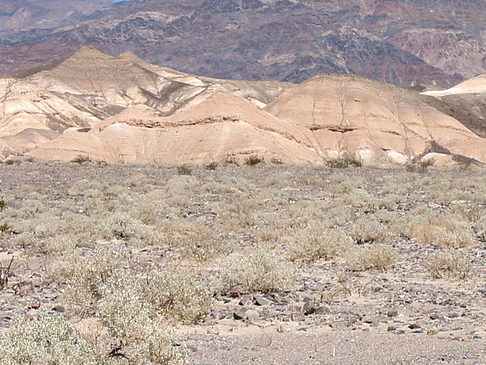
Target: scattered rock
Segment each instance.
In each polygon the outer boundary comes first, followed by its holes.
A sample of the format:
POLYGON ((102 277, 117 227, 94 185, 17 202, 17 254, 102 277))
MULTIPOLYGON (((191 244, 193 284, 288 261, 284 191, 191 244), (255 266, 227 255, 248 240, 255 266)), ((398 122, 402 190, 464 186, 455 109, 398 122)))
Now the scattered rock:
POLYGON ((398 310, 394 309, 390 310, 389 310, 386 315, 391 318, 391 317, 395 317, 398 316, 399 312, 398 314, 398 310))
POLYGON ((317 314, 327 314, 331 311, 326 307, 322 306, 316 303, 306 302, 305 302, 303 306, 301 311, 306 315, 317 314))
POLYGON ((236 320, 243 320, 247 318, 245 313, 239 312, 234 312, 233 314, 233 318, 236 320))
POLYGON ((258 311, 254 310, 249 310, 244 313, 244 314, 247 320, 251 321, 249 322, 254 322, 259 319, 260 315, 258 311))
POLYGON ((265 306, 270 304, 271 303, 270 300, 269 300, 264 297, 259 296, 255 296, 254 300, 255 300, 256 305, 261 306, 265 306))
POLYGON ((250 295, 244 295, 240 300, 238 305, 245 306, 252 304, 253 297, 250 295))
POLYGON ((294 322, 298 322, 303 321, 305 320, 305 316, 304 314, 300 312, 296 312, 291 314, 291 320, 294 322))
POLYGON ((52 310, 53 311, 60 313, 64 313, 65 312, 65 308, 64 307, 60 305, 57 305, 53 307, 52 310))
POLYGON ((421 328, 421 325, 417 323, 412 323, 414 324, 410 324, 408 327, 409 329, 413 329, 412 330, 421 328))

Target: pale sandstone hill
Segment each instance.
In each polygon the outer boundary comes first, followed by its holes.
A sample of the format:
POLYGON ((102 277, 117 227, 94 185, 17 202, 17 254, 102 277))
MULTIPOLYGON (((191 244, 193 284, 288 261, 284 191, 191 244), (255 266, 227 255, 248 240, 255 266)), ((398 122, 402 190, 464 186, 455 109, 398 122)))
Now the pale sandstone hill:
POLYGON ((203 163, 234 158, 242 160, 252 155, 289 162, 322 164, 328 159, 346 157, 360 159, 365 165, 384 165, 409 162, 418 158, 433 158, 442 163, 451 163, 457 155, 486 162, 486 142, 452 117, 438 110, 431 101, 435 99, 396 87, 351 76, 321 76, 299 85, 273 82, 229 81, 194 76, 159 66, 151 65, 129 53, 114 57, 108 56, 91 47, 84 47, 71 57, 37 69, 15 74, 11 79, 0 79, 0 150, 3 155, 22 154, 44 159, 71 160, 79 155, 111 162, 203 163))
POLYGON ((114 162, 144 162, 155 161, 163 163, 172 163, 220 161, 230 158, 241 160, 251 155, 257 155, 269 160, 273 158, 286 162, 307 163, 323 163, 312 144, 310 131, 299 127, 292 123, 279 120, 242 98, 227 94, 216 93, 199 103, 170 117, 161 117, 152 108, 138 106, 127 110, 117 116, 109 118, 97 125, 88 133, 83 133, 73 130, 52 141, 32 150, 28 155, 40 158, 48 157, 61 160, 71 160, 81 153, 91 158, 114 162), (71 146, 78 146, 75 150, 71 146))
POLYGON ((472 78, 449 89, 444 90, 430 91, 423 92, 422 94, 434 97, 437 101, 434 106, 445 113, 460 121, 474 132, 483 138, 486 137, 486 74, 472 78))
POLYGON ((10 78, 0 79, 0 150, 4 155, 24 153, 34 145, 25 142, 25 136, 19 134, 26 129, 30 129, 32 134, 36 130, 42 131, 43 138, 53 138, 58 135, 43 131, 54 131, 58 134, 71 127, 90 128, 94 124, 134 106, 145 105, 154 109, 158 115, 169 115, 204 100, 206 93, 211 94, 217 90, 233 93, 249 99, 262 107, 288 87, 288 84, 273 82, 256 82, 216 80, 189 75, 166 68, 151 65, 129 53, 125 53, 117 57, 108 56, 91 47, 84 47, 70 57, 39 68, 16 73, 10 78))
POLYGON ((443 90, 431 91, 426 91, 421 94, 439 97, 442 96, 462 94, 482 93, 486 93, 486 73, 472 78, 461 83, 451 88, 443 90))
POLYGON ((458 121, 432 107, 419 95, 413 92, 381 83, 350 76, 325 76, 315 78, 307 82, 296 86, 286 92, 266 107, 267 111, 279 118, 290 121, 312 130, 318 151, 326 158, 334 158, 345 156, 361 159, 365 164, 385 164, 389 162, 403 163, 424 155, 428 152, 438 152, 462 155, 484 161, 486 146, 486 141, 473 133, 458 121), (470 150, 465 146, 475 146, 470 150))

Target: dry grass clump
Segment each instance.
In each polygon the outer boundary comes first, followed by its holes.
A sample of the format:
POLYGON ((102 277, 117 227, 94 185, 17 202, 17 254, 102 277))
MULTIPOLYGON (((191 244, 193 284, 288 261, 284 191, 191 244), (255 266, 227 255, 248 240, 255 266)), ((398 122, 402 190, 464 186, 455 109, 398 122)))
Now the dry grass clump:
POLYGON ((380 222, 372 215, 365 215, 356 221, 353 225, 351 231, 351 236, 356 244, 374 243, 372 242, 384 243, 389 241, 393 238, 389 229, 389 228, 380 222))
POLYGON ((441 279, 447 277, 452 277, 464 280, 470 279, 471 275, 472 265, 463 254, 451 250, 444 252, 436 252, 431 258, 428 267, 431 276, 436 279, 441 279))
POLYGON ((467 222, 458 215, 454 214, 442 214, 427 208, 428 209, 417 209, 413 211, 407 216, 395 225, 398 229, 400 233, 415 239, 419 242, 436 246, 453 248, 472 247, 476 242, 476 238, 474 232, 471 227, 471 223, 467 222))
POLYGON ((343 231, 339 229, 324 229, 317 226, 312 226, 305 229, 298 231, 292 239, 292 241, 289 247, 289 255, 291 260, 299 260, 309 262, 315 261, 320 259, 329 260, 341 255, 347 250, 348 250, 352 242, 351 238, 343 231))
POLYGON ((347 264, 352 270, 359 271, 375 270, 377 271, 384 272, 393 267, 399 259, 399 255, 397 251, 390 246, 382 245, 375 245, 368 247, 356 247, 345 256, 345 260, 347 264))
POLYGON ((216 235, 215 232, 208 227, 201 224, 189 222, 190 223, 182 223, 177 225, 177 231, 174 232, 172 246, 175 248, 182 248, 184 256, 188 258, 192 258, 202 262, 207 261, 221 254, 227 253, 231 252, 231 246, 221 237, 216 235))
POLYGON ((220 276, 220 290, 224 293, 235 291, 241 294, 260 292, 261 293, 278 292, 290 289, 296 278, 296 271, 293 264, 275 252, 267 249, 260 249, 248 254, 231 256, 223 262, 222 269, 220 276))

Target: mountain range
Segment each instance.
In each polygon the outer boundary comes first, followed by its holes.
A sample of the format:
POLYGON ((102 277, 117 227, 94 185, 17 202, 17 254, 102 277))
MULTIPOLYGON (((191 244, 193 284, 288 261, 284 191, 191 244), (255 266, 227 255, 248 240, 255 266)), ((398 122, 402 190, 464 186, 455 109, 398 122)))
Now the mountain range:
POLYGON ((19 69, 38 66, 69 55, 84 45, 91 45, 112 56, 129 51, 149 62, 194 74, 217 78, 301 82, 316 75, 330 73, 352 74, 401 86, 424 84, 448 87, 475 76, 486 73, 486 2, 482 0, 294 0, 134 0, 115 3, 111 1, 91 1, 5 0, 0 6, 0 73, 7 74, 19 69))

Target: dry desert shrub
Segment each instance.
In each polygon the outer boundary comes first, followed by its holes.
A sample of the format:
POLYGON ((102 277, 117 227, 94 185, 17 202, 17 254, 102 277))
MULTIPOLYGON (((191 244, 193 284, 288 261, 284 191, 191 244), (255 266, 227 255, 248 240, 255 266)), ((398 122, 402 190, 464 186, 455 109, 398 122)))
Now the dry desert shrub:
POLYGON ((389 242, 393 237, 388 227, 380 222, 372 215, 366 215, 361 217, 352 225, 351 232, 351 236, 357 244, 372 243, 374 242, 383 243, 389 242))
POLYGON ((242 294, 259 292, 263 293, 284 291, 291 288, 296 278, 296 270, 292 263, 273 251, 266 249, 260 249, 244 255, 240 254, 231 256, 223 262, 221 272, 219 276, 219 282, 220 289, 224 294, 234 290, 242 294))
POLYGON ((397 251, 391 247, 386 245, 375 245, 367 247, 356 247, 350 251, 345 257, 346 264, 353 270, 360 271, 374 270, 384 272, 395 265, 399 258, 399 255, 397 251))
POLYGON ((352 243, 351 239, 343 230, 337 229, 328 230, 318 226, 310 226, 308 228, 298 231, 292 239, 289 248, 289 255, 291 260, 299 260, 309 262, 315 261, 320 259, 329 260, 341 255, 348 250, 352 243))
POLYGON ((96 365, 105 363, 102 358, 98 357, 93 347, 69 322, 60 315, 43 313, 43 312, 36 318, 30 318, 26 316, 21 316, 12 320, 9 330, 0 335, 0 365, 7 365, 36 364, 41 365, 62 364, 85 365, 96 365))
MULTIPOLYGON (((209 283, 190 274, 182 274, 155 267, 147 268, 135 261, 129 250, 118 247, 97 247, 91 251, 82 252, 78 250, 64 257, 59 257, 52 263, 49 271, 53 277, 65 279, 66 285, 64 295, 68 302, 82 313, 95 311, 101 301, 106 301, 112 298, 112 302, 116 303, 112 296, 127 295, 141 299, 139 304, 150 310, 150 314, 191 322, 199 321, 203 316, 209 312, 211 305, 211 291, 209 283)), ((127 306, 131 302, 123 301, 127 306)))
POLYGON ((428 269, 432 277, 436 279, 441 279, 447 277, 452 277, 464 280, 470 279, 471 275, 472 265, 466 258, 464 254, 451 250, 443 252, 437 252, 433 254, 429 262, 428 269))
POLYGON ((442 214, 428 208, 424 209, 420 208, 412 211, 407 216, 400 220, 395 225, 399 233, 415 239, 420 242, 425 244, 429 244, 434 246, 456 248, 473 246, 476 242, 476 239, 470 223, 466 221, 458 215, 452 214, 442 214))
POLYGON ((172 243, 173 248, 182 247, 185 257, 195 259, 199 261, 207 261, 221 254, 227 254, 231 252, 231 247, 226 242, 224 238, 219 235, 216 235, 216 232, 205 225, 189 222, 187 223, 182 223, 177 225, 177 234, 172 243))

